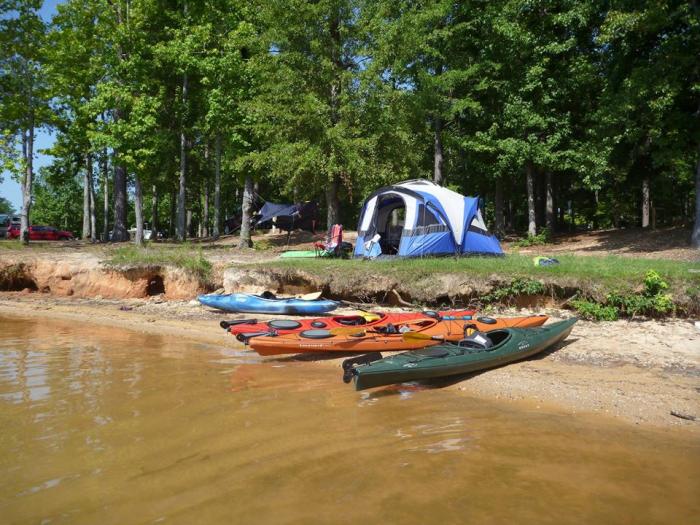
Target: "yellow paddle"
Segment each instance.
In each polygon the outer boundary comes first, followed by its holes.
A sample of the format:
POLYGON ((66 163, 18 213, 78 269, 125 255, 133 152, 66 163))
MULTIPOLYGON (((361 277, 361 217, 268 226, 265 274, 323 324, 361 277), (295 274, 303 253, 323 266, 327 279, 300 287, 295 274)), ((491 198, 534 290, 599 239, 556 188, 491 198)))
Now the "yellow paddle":
POLYGON ((426 334, 419 332, 408 331, 403 333, 402 336, 404 340, 443 340, 446 338, 442 335, 434 335, 426 334))

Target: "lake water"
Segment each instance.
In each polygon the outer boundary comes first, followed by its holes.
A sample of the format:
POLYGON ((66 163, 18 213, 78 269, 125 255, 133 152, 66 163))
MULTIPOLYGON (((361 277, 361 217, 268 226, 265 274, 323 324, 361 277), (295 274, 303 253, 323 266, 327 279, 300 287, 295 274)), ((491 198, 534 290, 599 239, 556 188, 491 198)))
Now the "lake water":
POLYGON ((241 348, 228 348, 83 324, 1 319, 0 341, 0 524, 250 523, 255 524, 363 523, 439 524, 488 523, 698 523, 700 512, 700 441, 685 433, 647 430, 592 417, 575 417, 477 400, 446 389, 396 389, 363 394, 342 383, 340 370, 292 360, 263 361, 241 348))

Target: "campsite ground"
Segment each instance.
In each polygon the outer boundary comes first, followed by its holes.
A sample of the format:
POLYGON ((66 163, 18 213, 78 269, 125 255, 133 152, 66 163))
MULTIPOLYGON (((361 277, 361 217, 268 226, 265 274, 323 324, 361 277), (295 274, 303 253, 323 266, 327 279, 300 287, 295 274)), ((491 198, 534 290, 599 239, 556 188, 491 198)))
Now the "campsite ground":
MULTIPOLYGON (((287 239, 286 234, 255 236, 256 249, 237 251, 235 237, 225 237, 216 242, 193 242, 181 247, 164 243, 141 250, 120 246, 73 243, 35 243, 27 249, 8 241, 0 242, 0 283, 7 292, 0 293, 1 315, 63 319, 104 324, 233 346, 237 342, 218 327, 219 320, 232 316, 201 307, 193 298, 196 292, 179 277, 182 297, 171 300, 165 294, 111 296, 103 290, 120 291, 118 287, 100 288, 98 281, 115 269, 131 280, 159 265, 178 267, 181 272, 204 276, 213 288, 223 285, 225 272, 271 275, 282 272, 309 274, 322 271, 329 286, 346 279, 351 287, 357 278, 371 278, 378 289, 407 280, 407 286, 422 282, 421 293, 430 293, 426 283, 449 289, 494 280, 501 282, 521 275, 559 283, 563 290, 582 275, 594 286, 634 285, 647 269, 655 269, 667 279, 675 293, 686 294, 686 301, 697 301, 697 296, 687 294, 700 289, 700 259, 698 252, 684 246, 687 230, 672 229, 652 232, 628 231, 586 233, 554 238, 554 244, 517 249, 512 242, 503 243, 510 256, 502 259, 430 259, 422 261, 395 261, 389 264, 358 261, 278 262, 277 255, 286 249, 308 249, 320 236, 299 232, 287 239), (43 274, 51 285, 33 290, 14 274, 19 268, 43 274), (531 257, 536 254, 553 255, 563 261, 559 267, 543 270, 532 266, 531 257)), ((697 319, 686 311, 683 318, 656 320, 639 317, 611 322, 579 322, 571 336, 560 348, 533 359, 477 375, 466 380, 438 386, 461 391, 466 395, 496 398, 569 413, 596 412, 639 424, 681 428, 700 433, 700 389, 696 386, 700 371, 700 332, 693 323, 697 319)), ((510 307, 499 303, 483 306, 496 315, 546 313, 555 319, 574 315, 551 301, 523 302, 515 299, 510 307)), ((340 377, 341 360, 305 355, 308 366, 323 367, 340 377)))

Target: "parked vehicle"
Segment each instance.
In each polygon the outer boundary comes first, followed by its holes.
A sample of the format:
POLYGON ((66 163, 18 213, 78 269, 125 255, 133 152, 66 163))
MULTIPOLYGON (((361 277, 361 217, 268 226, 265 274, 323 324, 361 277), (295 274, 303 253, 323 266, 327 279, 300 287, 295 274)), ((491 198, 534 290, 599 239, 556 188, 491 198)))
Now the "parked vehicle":
MULTIPOLYGON (((74 237, 71 232, 57 229, 49 226, 37 226, 29 226, 29 240, 47 240, 51 241, 72 240, 74 237)), ((7 237, 11 239, 18 238, 20 237, 20 225, 13 223, 8 230, 7 237)))
POLYGON ((21 221, 20 217, 8 215, 9 214, 0 214, 0 238, 8 238, 8 231, 11 225, 16 225, 19 227, 21 221))

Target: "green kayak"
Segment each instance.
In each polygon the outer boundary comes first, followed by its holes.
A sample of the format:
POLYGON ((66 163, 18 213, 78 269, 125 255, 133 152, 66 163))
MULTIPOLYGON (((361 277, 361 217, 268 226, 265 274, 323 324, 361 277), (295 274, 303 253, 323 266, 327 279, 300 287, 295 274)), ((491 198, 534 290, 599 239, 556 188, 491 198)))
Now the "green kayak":
POLYGON ((448 343, 399 354, 373 361, 371 357, 350 359, 343 363, 345 381, 349 382, 354 379, 357 390, 402 382, 458 375, 495 367, 526 358, 544 350, 565 339, 570 333, 578 318, 573 318, 540 327, 530 328, 511 328, 475 333, 456 344, 448 343))

